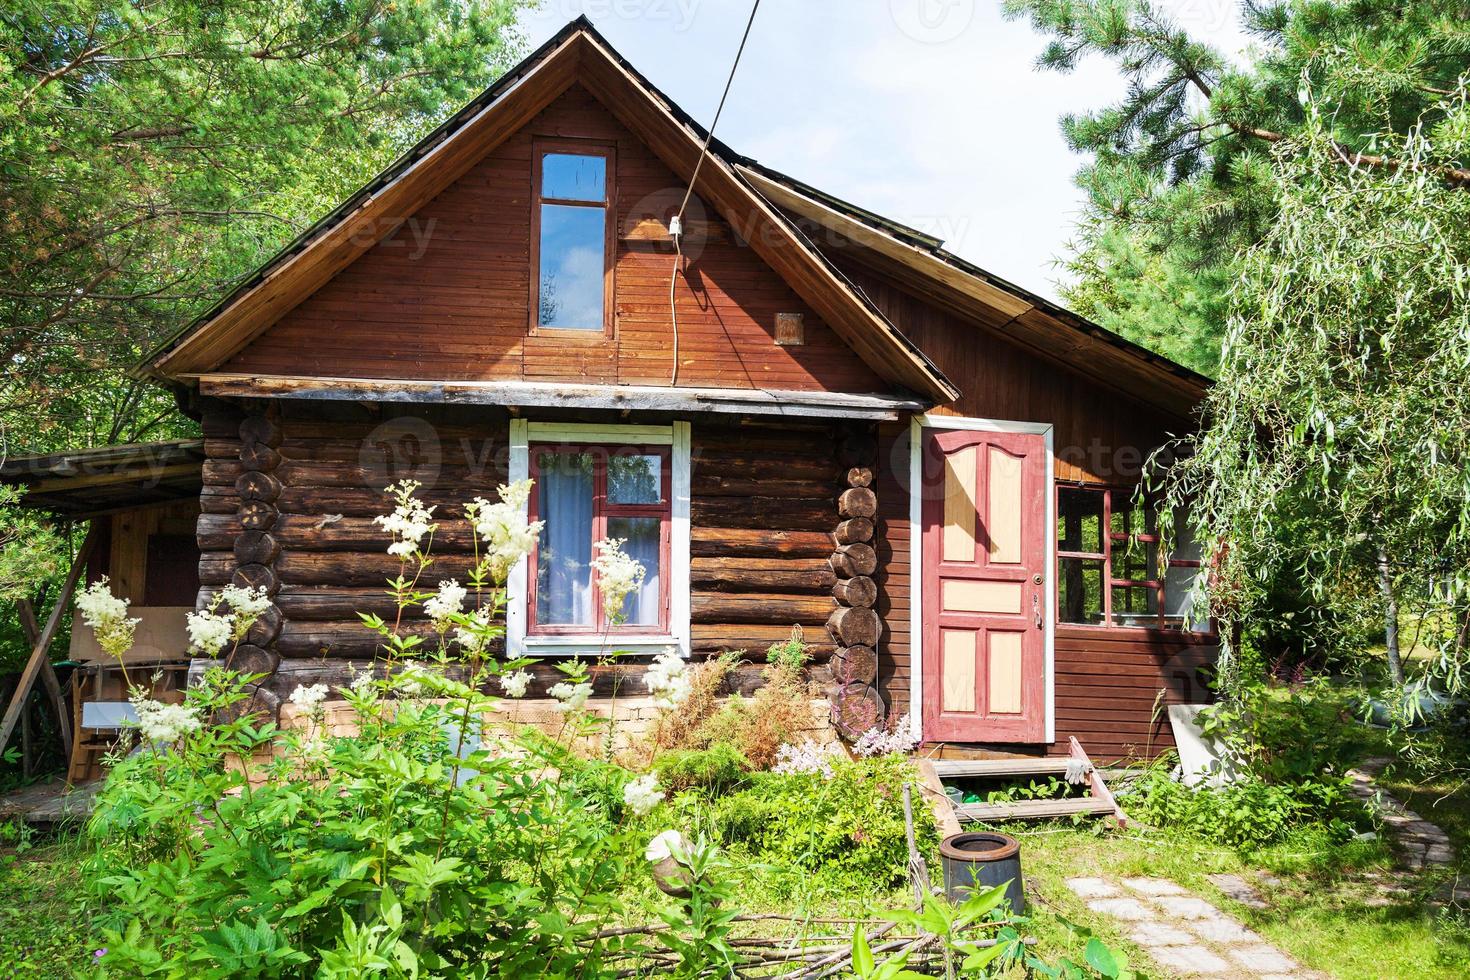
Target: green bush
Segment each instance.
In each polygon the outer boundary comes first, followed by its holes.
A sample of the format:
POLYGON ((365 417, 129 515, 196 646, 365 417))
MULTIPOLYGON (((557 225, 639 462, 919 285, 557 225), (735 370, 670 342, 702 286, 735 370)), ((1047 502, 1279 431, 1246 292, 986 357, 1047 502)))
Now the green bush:
POLYGON ((669 752, 655 759, 654 766, 660 785, 675 793, 694 788, 702 788, 713 794, 723 794, 735 789, 745 781, 752 766, 740 751, 728 743, 717 743, 705 750, 677 750, 669 752))
POLYGON ((523 740, 512 753, 457 752, 459 724, 488 710, 491 703, 465 684, 421 671, 406 698, 391 699, 387 682, 370 682, 347 692, 360 733, 342 738, 322 734, 318 717, 306 731, 284 732, 250 717, 214 726, 197 722, 244 696, 239 680, 214 673, 215 694, 191 688, 186 709, 196 720, 168 743, 115 762, 88 829, 95 848, 85 870, 107 949, 99 964, 109 976, 267 977, 563 975, 606 976, 622 967, 606 960, 613 948, 597 931, 620 912, 629 880, 643 880, 644 826, 624 818, 621 791, 632 775, 606 763, 582 763, 546 740, 523 740), (274 749, 276 758, 247 781, 241 766, 260 749, 274 749))
MULTIPOLYGON (((911 763, 899 756, 868 759, 834 761, 831 780, 816 774, 753 773, 747 788, 703 803, 712 833, 725 844, 741 847, 757 860, 796 870, 861 876, 879 886, 902 879, 908 861, 901 789, 906 782, 918 784, 918 776, 911 763)), ((914 796, 916 834, 921 850, 928 852, 937 845, 937 833, 919 794, 914 796)))
POLYGON ((1289 687, 1277 687, 1261 682, 1242 685, 1226 700, 1201 712, 1199 721, 1204 735, 1226 745, 1239 766, 1261 781, 1278 785, 1305 781, 1314 782, 1341 775, 1361 756, 1365 737, 1364 728, 1353 720, 1347 694, 1321 678, 1289 687))
POLYGON ((1319 827, 1334 844, 1352 838, 1355 823, 1362 823, 1367 815, 1362 805, 1348 794, 1343 778, 1271 784, 1253 776, 1219 788, 1187 787, 1171 779, 1162 769, 1154 768, 1126 792, 1124 804, 1129 814, 1148 825, 1179 831, 1234 848, 1249 849, 1281 842, 1296 829, 1319 827))

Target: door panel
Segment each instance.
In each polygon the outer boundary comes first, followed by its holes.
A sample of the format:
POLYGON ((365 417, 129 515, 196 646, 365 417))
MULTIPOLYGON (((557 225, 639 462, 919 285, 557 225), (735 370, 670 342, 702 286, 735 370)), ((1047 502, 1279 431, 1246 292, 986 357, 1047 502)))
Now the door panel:
POLYGON ((925 430, 923 448, 923 722, 926 741, 1039 742, 1045 741, 1045 690, 1046 452, 1044 435, 1031 433, 925 430))

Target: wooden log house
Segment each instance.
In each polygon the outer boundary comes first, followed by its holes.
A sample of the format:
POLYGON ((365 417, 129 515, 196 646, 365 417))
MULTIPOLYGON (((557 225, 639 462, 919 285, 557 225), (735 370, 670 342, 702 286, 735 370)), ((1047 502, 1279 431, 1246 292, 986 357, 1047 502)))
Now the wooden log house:
POLYGON ((382 581, 398 570, 372 517, 389 508, 382 489, 393 479, 417 478, 445 526, 435 540, 436 577, 463 576, 472 546, 458 508, 507 479, 536 478, 530 510, 548 522, 540 548, 511 579, 507 645, 546 662, 601 646, 590 545, 603 535, 624 538, 649 575, 614 643, 646 657, 669 649, 694 659, 738 649, 754 662, 799 624, 830 686, 840 727, 853 731, 911 712, 930 744, 1064 755, 1074 735, 1098 758, 1152 753, 1171 743, 1161 703, 1200 700, 1215 638, 1190 611, 1188 546, 1162 559, 1155 515, 1133 503, 1145 456, 1188 427, 1207 380, 950 255, 938 241, 776 173, 714 141, 696 172, 707 134, 581 20, 576 20, 149 358, 145 370, 177 391, 204 428, 199 525, 201 600, 227 581, 267 587, 274 606, 249 637, 243 664, 277 674, 261 691, 269 705, 312 676, 340 677, 342 661, 371 658, 376 647, 355 614, 383 610, 382 581), (670 223, 692 178, 693 195, 676 239, 670 223))

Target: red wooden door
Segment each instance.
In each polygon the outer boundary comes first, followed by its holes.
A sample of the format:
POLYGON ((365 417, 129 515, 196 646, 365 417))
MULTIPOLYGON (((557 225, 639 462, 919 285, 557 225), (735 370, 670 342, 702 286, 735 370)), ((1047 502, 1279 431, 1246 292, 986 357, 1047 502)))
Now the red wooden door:
POLYGON ((1045 740, 1045 674, 1046 452, 1044 435, 1032 433, 926 430, 923 445, 922 644, 923 732, 927 741, 1002 742, 1041 742, 1045 740))

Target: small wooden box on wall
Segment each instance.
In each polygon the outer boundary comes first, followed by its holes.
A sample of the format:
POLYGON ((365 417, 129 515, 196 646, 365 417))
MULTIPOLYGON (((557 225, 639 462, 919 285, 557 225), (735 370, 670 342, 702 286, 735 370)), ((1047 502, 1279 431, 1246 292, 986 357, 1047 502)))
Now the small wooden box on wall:
POLYGON ((804 344, 804 336, 803 313, 777 313, 775 319, 775 343, 779 346, 800 346, 804 344))

